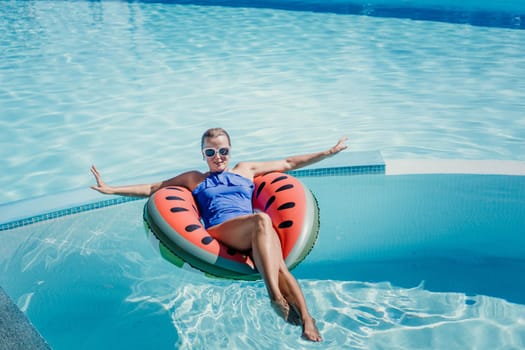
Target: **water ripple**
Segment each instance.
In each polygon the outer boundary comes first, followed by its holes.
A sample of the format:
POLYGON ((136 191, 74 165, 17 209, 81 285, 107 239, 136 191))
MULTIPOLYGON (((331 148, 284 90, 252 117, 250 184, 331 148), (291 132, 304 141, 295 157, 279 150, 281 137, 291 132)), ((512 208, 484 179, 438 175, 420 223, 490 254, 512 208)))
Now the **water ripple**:
POLYGON ((266 9, 213 7, 115 2, 12 2, 0 8, 1 55, 0 80, 7 83, 0 87, 0 157, 4 171, 0 181, 0 203, 90 184, 89 165, 96 162, 109 181, 167 172, 177 168, 204 168, 198 149, 200 133, 209 126, 220 125, 230 130, 234 140, 234 161, 284 156, 326 148, 341 134, 349 134, 352 150, 380 149, 387 158, 442 158, 524 160, 525 128, 524 64, 521 56, 525 31, 419 21, 266 9))
POLYGON ((354 281, 314 280, 299 280, 312 315, 316 320, 324 340, 322 346, 301 339, 301 328, 286 323, 276 315, 272 308, 263 282, 242 282, 209 278, 195 271, 177 268, 163 260, 148 242, 140 216, 143 200, 52 220, 3 232, 0 250, 0 284, 15 298, 37 327, 56 349, 69 349, 73 343, 78 348, 113 348, 121 345, 185 349, 201 348, 310 349, 324 348, 331 349, 484 349, 525 347, 525 305, 511 303, 499 298, 452 292, 431 292, 422 284, 413 288, 402 288, 386 283, 370 283, 354 281))

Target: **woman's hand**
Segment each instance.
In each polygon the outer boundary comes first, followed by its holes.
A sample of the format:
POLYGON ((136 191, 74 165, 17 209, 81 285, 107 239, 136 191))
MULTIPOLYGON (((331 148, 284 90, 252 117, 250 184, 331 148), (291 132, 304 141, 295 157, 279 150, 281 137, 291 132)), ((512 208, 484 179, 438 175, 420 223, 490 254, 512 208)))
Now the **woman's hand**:
POLYGON ((102 179, 100 174, 97 169, 95 165, 92 165, 91 170, 91 171, 94 176, 96 180, 97 184, 96 186, 91 186, 91 188, 101 193, 106 194, 111 194, 112 192, 112 188, 105 183, 102 179))
POLYGON ((329 151, 330 155, 334 155, 338 153, 343 150, 347 149, 348 147, 346 144, 347 139, 348 141, 348 137, 344 136, 338 140, 338 141, 336 145, 331 148, 330 149, 329 151))

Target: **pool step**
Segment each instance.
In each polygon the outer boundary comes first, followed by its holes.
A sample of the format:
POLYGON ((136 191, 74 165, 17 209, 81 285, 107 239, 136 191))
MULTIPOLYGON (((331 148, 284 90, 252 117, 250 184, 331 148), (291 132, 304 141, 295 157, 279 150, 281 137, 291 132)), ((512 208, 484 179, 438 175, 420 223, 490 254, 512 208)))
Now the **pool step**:
POLYGON ((0 286, 0 350, 33 349, 37 350, 44 349, 51 349, 50 347, 18 307, 14 303, 0 286))

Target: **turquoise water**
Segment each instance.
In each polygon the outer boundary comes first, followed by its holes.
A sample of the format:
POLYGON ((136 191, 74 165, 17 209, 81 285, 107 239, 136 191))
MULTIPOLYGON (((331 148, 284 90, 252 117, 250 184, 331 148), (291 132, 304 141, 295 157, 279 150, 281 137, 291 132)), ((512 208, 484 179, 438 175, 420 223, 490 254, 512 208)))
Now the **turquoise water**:
MULTIPOLYGON (((8 1, 0 6, 0 82, 0 156, 3 174, 0 180, 0 203, 90 185, 89 165, 96 163, 107 179, 116 181, 172 171, 179 167, 204 168, 198 148, 201 132, 211 126, 220 125, 232 132, 235 160, 277 157, 329 147, 342 134, 348 134, 351 150, 381 150, 385 159, 420 158, 525 160, 525 62, 523 58, 524 30, 443 22, 304 11, 288 11, 269 8, 169 4, 164 2, 8 1)), ((523 11, 517 3, 514 11, 523 11)))
MULTIPOLYGON (((525 302, 522 291, 525 287, 523 280, 525 239, 521 233, 525 218, 525 178, 521 176, 421 175, 388 176, 381 175, 302 178, 317 196, 321 210, 321 229, 318 243, 310 255, 295 271, 325 340, 321 347, 332 349, 519 349, 525 347, 525 302), (361 199, 357 202, 339 205, 349 198, 361 199)), ((212 279, 189 269, 180 269, 163 260, 148 241, 141 216, 144 199, 1 232, 4 243, 0 249, 0 283, 55 349, 225 348, 290 349, 320 347, 300 339, 300 328, 281 322, 271 308, 263 282, 237 282, 212 279)))
MULTIPOLYGON (((92 185, 89 166, 95 162, 107 180, 116 183, 205 166, 198 151, 201 131, 216 124, 228 128, 233 138, 234 160, 271 158, 328 147, 342 134, 348 134, 351 151, 380 150, 385 159, 525 160, 525 62, 522 57, 525 31, 521 29, 522 3, 507 1, 495 9, 493 3, 467 2, 460 9, 429 2, 411 2, 413 8, 428 9, 418 18, 412 9, 382 14, 378 6, 347 14, 318 8, 302 11, 299 4, 281 1, 272 6, 243 6, 242 1, 225 6, 157 2, 5 1, 0 3, 0 166, 0 204, 92 185), (486 10, 495 12, 493 22, 479 23, 486 10)), ((330 212, 336 207, 367 214, 365 224, 345 212, 336 218, 325 215, 318 247, 296 272, 326 341, 323 347, 377 349, 517 349, 525 347, 524 303, 519 294, 523 264, 519 231, 523 214, 523 177, 504 179, 493 186, 468 187, 466 203, 484 202, 485 222, 468 210, 469 217, 443 204, 433 223, 451 233, 469 233, 466 239, 425 234, 420 225, 412 233, 422 232, 422 256, 382 261, 385 253, 403 252, 395 235, 372 214, 406 208, 381 196, 373 197, 353 192, 364 177, 340 179, 336 191, 322 180, 308 183, 319 195, 322 210, 330 212), (484 237, 470 256, 451 254, 449 248, 463 248, 478 235, 484 237), (367 231, 378 242, 391 242, 380 250, 366 242, 367 231), (332 272, 341 267, 325 257, 331 253, 344 267, 344 276, 332 272), (512 245, 493 244, 498 236, 514 240, 512 245), (472 231, 455 230, 467 221, 472 231)), ((268 305, 264 284, 213 280, 164 262, 147 242, 140 213, 143 202, 134 202, 1 232, 0 283, 55 349, 84 348, 294 348, 319 347, 299 340, 300 329, 279 321, 268 305)), ((449 178, 439 182, 423 177, 440 194, 463 193, 449 190, 449 178)), ((434 203, 426 198, 411 197, 411 203, 434 203)), ((362 180, 374 190, 382 185, 362 180)), ((392 177, 394 184, 412 178, 392 177)), ((401 212, 404 216, 419 205, 401 212)))

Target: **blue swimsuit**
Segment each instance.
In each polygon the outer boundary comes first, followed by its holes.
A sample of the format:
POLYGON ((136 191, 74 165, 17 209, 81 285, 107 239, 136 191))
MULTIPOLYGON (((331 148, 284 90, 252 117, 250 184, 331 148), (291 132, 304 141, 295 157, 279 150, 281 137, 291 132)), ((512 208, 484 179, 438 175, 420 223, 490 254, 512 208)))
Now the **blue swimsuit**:
POLYGON ((204 225, 207 228, 217 225, 228 220, 239 216, 253 213, 252 196, 254 189, 254 185, 253 181, 235 173, 225 171, 223 172, 213 172, 191 192, 196 200, 204 225))

